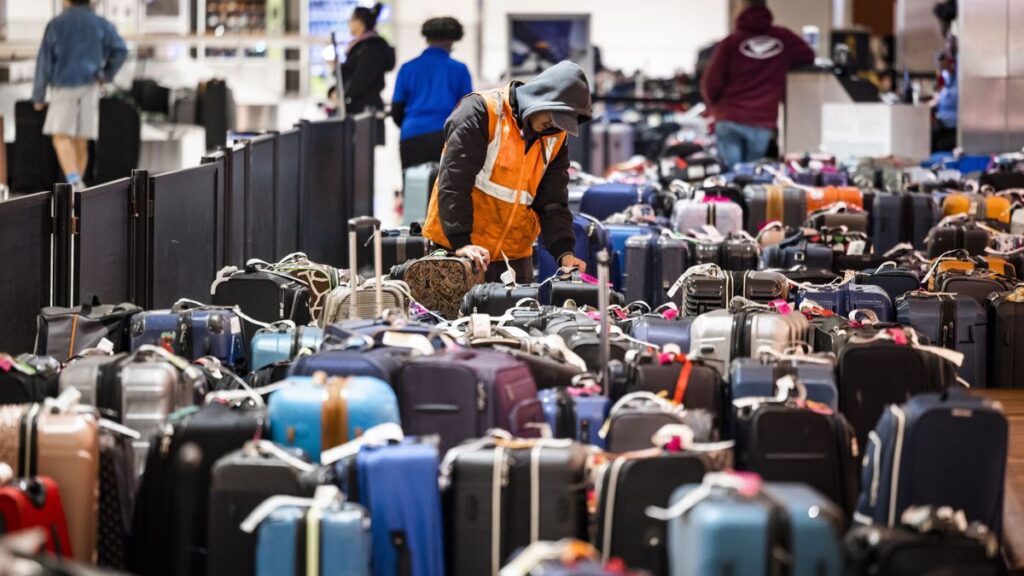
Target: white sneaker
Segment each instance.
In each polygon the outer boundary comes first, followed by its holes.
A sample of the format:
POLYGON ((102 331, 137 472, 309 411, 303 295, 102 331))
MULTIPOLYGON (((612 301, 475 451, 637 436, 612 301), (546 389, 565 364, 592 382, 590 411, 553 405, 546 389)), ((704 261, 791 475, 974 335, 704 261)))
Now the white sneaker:
POLYGON ((82 180, 78 180, 71 184, 74 192, 81 192, 85 190, 86 186, 82 180))

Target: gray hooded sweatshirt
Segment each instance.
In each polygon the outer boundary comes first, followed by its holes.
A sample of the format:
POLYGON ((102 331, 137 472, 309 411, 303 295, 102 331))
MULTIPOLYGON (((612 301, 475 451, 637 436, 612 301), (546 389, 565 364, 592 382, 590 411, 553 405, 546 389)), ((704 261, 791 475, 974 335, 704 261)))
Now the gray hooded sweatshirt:
MULTIPOLYGON (((473 226, 472 192, 477 175, 483 167, 488 143, 488 113, 483 98, 474 94, 463 99, 445 123, 445 151, 441 159, 438 180, 438 204, 440 219, 446 236, 452 245, 447 248, 456 250, 470 243, 473 226)), ((535 145, 538 137, 530 128, 526 119, 536 113, 546 111, 576 114, 580 125, 591 119, 590 88, 583 70, 575 63, 562 61, 526 83, 513 82, 510 92, 511 107, 529 147, 535 145)), ((567 192, 569 163, 568 146, 563 146, 550 163, 539 185, 532 207, 539 217, 544 246, 556 260, 573 251, 575 240, 567 192)), ((491 255, 492 260, 500 260, 499 255, 491 255)))

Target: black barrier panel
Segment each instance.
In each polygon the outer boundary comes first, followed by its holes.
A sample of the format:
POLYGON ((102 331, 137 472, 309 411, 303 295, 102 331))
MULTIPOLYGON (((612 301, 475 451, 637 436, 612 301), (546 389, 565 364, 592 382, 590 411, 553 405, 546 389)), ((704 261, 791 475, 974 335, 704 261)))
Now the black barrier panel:
POLYGON ((257 258, 270 261, 276 259, 275 244, 275 195, 276 177, 275 173, 276 135, 265 135, 251 140, 246 147, 248 155, 248 185, 245 209, 246 244, 245 259, 257 258))
POLYGON ((131 241, 130 197, 132 182, 130 178, 123 178, 76 193, 75 205, 78 211, 79 221, 75 253, 75 268, 77 272, 77 289, 73 293, 73 304, 91 301, 94 295, 103 303, 118 303, 131 300, 131 241))
POLYGON ((373 114, 359 115, 354 119, 352 153, 352 201, 350 213, 353 217, 359 216, 374 215, 374 169, 377 119, 373 114))
POLYGON ((347 126, 344 120, 326 120, 303 124, 303 163, 304 167, 302 204, 300 226, 302 242, 300 247, 313 261, 339 266, 347 263, 347 234, 345 226, 348 212, 345 194, 345 171, 343 163, 347 150, 347 126))
POLYGON ((216 179, 217 183, 217 206, 218 222, 222 232, 218 238, 217 257, 218 265, 222 266, 227 265, 225 251, 230 239, 230 230, 227 225, 226 207, 225 203, 230 182, 227 163, 227 153, 223 151, 217 151, 202 159, 202 164, 212 164, 216 165, 218 172, 216 179))
POLYGON ((3 233, 3 240, 0 244, 0 290, 0 317, 4 326, 0 331, 0 350, 14 354, 33 351, 36 333, 36 319, 40 310, 50 304, 51 260, 52 192, 43 192, 0 203, 0 229, 3 233))
POLYGON ((209 301, 209 289, 218 269, 216 246, 220 232, 217 215, 217 164, 206 164, 197 167, 159 175, 153 178, 151 186, 152 210, 152 308, 167 308, 180 298, 189 298, 204 302, 209 301))
POLYGON ((245 208, 246 190, 248 181, 247 172, 246 152, 244 146, 238 146, 226 151, 225 160, 227 169, 226 174, 225 218, 224 223, 227 229, 225 256, 227 262, 235 265, 244 264, 245 257, 245 208))
POLYGON ((299 217, 299 206, 301 186, 301 134, 298 128, 280 133, 277 140, 276 185, 276 220, 275 229, 276 235, 275 252, 278 257, 294 252, 298 249, 299 217))

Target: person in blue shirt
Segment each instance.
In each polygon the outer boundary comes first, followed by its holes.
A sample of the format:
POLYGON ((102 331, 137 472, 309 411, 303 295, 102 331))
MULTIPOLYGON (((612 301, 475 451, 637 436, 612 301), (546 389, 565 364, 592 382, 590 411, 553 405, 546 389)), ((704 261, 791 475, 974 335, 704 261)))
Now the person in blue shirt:
POLYGON ((54 147, 67 182, 77 189, 84 188, 83 176, 88 162, 88 141, 98 138, 99 122, 99 103, 102 85, 112 80, 127 58, 127 47, 112 23, 97 15, 90 9, 89 0, 64 0, 64 12, 48 23, 38 52, 32 97, 36 110, 41 111, 48 108, 43 132, 52 137, 54 147), (47 88, 49 88, 49 104, 47 104, 47 88))
POLYGON ((401 129, 400 154, 403 169, 425 163, 439 161, 445 144, 444 123, 461 99, 472 91, 472 81, 467 65, 450 57, 454 43, 463 38, 463 27, 456 19, 449 17, 427 19, 422 28, 422 33, 429 45, 420 56, 404 64, 399 71, 392 100, 392 117, 401 129))

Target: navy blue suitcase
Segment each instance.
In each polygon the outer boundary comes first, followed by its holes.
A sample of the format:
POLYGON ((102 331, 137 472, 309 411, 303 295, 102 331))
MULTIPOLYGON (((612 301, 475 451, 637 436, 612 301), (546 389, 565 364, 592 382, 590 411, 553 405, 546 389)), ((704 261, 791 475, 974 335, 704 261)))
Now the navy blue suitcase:
POLYGON ((895 303, 897 299, 905 294, 919 289, 921 285, 920 275, 915 271, 902 268, 886 267, 870 269, 856 275, 854 281, 857 285, 871 285, 881 287, 889 296, 891 301, 895 303))
POLYGON ((633 323, 630 330, 630 336, 637 340, 658 346, 677 345, 684 353, 690 350, 690 327, 693 321, 693 317, 681 317, 671 320, 655 314, 649 314, 640 318, 633 323))
POLYGON ((605 224, 609 240, 609 251, 612 258, 610 274, 610 278, 614 289, 622 291, 628 284, 627 240, 633 236, 644 235, 650 235, 660 233, 660 228, 656 226, 629 224, 605 224))
MULTIPOLYGON (((834 361, 823 363, 811 360, 803 361, 796 359, 767 363, 751 358, 737 358, 732 362, 730 386, 733 399, 752 397, 766 398, 776 396, 776 382, 785 376, 793 376, 806 387, 807 399, 823 404, 834 410, 838 410, 838 390, 836 382, 834 361)), ((826 360, 826 356, 816 356, 812 358, 826 360)))
POLYGON ((351 500, 361 503, 369 510, 373 537, 373 575, 378 576, 392 576, 396 574, 411 574, 419 576, 443 576, 446 572, 441 499, 438 481, 439 459, 437 447, 425 440, 407 438, 401 442, 377 446, 363 446, 354 457, 348 457, 334 463, 335 481, 351 500))
POLYGON ((872 215, 872 239, 876 252, 885 253, 898 244, 906 242, 912 244, 917 250, 926 249, 926 239, 930 230, 940 220, 940 208, 930 195, 926 194, 878 192, 874 197, 872 215))
POLYGON ((289 371, 289 376, 312 376, 315 372, 323 371, 329 376, 367 376, 377 378, 393 385, 395 376, 405 360, 411 356, 408 350, 397 348, 374 348, 369 350, 325 350, 313 355, 301 356, 294 361, 289 371))
POLYGON ((892 405, 884 412, 869 437, 865 450, 861 494, 855 519, 858 523, 897 526, 904 510, 910 506, 949 506, 956 510, 963 510, 968 520, 981 522, 997 534, 1001 534, 1009 431, 1007 420, 999 405, 988 399, 971 396, 967 391, 954 389, 941 393, 920 394, 902 405, 892 405))
POLYGON ((610 216, 619 213, 636 204, 654 205, 656 197, 656 191, 653 187, 640 185, 615 183, 607 183, 593 185, 585 191, 580 202, 580 212, 591 216, 600 220, 604 220, 610 216))
POLYGON ((356 504, 336 502, 321 511, 297 506, 287 506, 275 510, 260 524, 256 548, 256 576, 306 576, 310 574, 343 574, 347 576, 370 576, 371 540, 367 513, 364 508, 356 504), (317 565, 310 565, 311 557, 317 565), (310 540, 315 534, 318 538, 310 540))
POLYGON ((881 322, 891 322, 894 316, 892 303, 888 295, 883 289, 876 286, 846 284, 838 286, 826 285, 801 289, 798 293, 797 303, 801 304, 806 300, 811 300, 824 309, 845 317, 855 310, 869 310, 875 313, 881 322))
MULTIPOLYGON (((573 218, 573 227, 576 241, 573 252, 576 257, 586 262, 588 271, 596 270, 596 254, 602 249, 607 248, 609 243, 608 234, 601 222, 593 217, 586 214, 576 214, 573 218)), ((538 239, 539 249, 535 249, 537 256, 538 280, 542 281, 554 276, 557 272, 559 267, 552 255, 544 247, 543 235, 538 239)))
POLYGON ((793 244, 784 243, 779 245, 765 247, 762 256, 762 261, 765 268, 776 268, 789 269, 795 266, 801 266, 811 269, 831 269, 833 265, 833 251, 829 247, 810 243, 805 240, 801 240, 793 244))
POLYGON ((987 359, 988 349, 988 313, 986 307, 970 296, 950 294, 932 294, 921 292, 910 292, 897 301, 897 318, 901 324, 910 326, 937 346, 959 351, 964 354, 964 360, 958 371, 959 375, 974 388, 985 388, 988 381, 987 359))
POLYGON ((189 360, 194 360, 206 356, 215 357, 225 366, 237 373, 245 373, 247 369, 247 356, 241 320, 230 308, 177 306, 169 310, 140 312, 133 317, 130 326, 130 347, 133 352, 143 345, 152 345, 164 348, 170 348, 173 353, 189 360))
POLYGON ((608 397, 598 392, 563 387, 538 390, 538 398, 541 402, 545 419, 551 429, 553 437, 574 439, 582 443, 604 448, 605 443, 599 432, 608 416, 611 405, 608 397))

